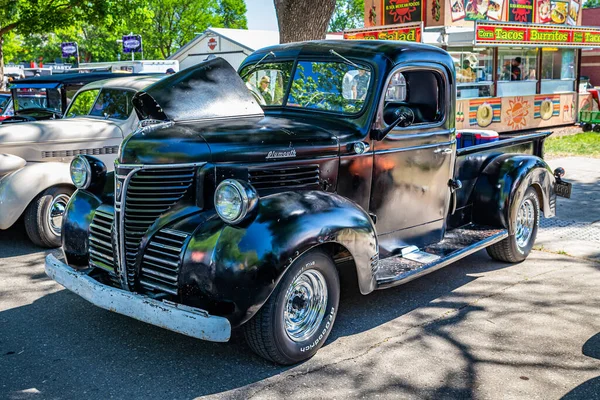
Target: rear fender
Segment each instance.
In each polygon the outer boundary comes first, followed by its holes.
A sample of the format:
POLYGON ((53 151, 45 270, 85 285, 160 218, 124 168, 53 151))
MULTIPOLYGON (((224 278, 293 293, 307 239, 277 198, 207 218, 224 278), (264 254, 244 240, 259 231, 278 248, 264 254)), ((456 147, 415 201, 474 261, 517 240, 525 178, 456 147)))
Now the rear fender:
MULTIPOLYGON (((556 202, 554 190, 555 179, 551 170, 545 161, 538 157, 530 155, 503 154, 494 159, 483 171, 478 179, 473 192, 473 219, 475 223, 509 229, 509 234, 514 234, 513 227, 507 222, 515 219, 516 215, 511 214, 511 204, 515 202, 520 202, 525 192, 529 186, 533 186, 538 194, 543 213, 547 217, 553 217, 555 213, 555 206, 556 202)), ((512 213, 517 213, 516 207, 512 213)))
POLYGON ((309 250, 325 243, 337 243, 344 246, 351 254, 355 261, 360 290, 365 294, 374 290, 375 283, 370 263, 377 254, 377 241, 375 229, 369 215, 356 204, 336 194, 317 191, 303 192, 288 192, 271 195, 260 199, 255 216, 246 224, 231 226, 223 223, 216 215, 201 224, 188 244, 183 265, 183 281, 192 287, 183 292, 197 292, 199 297, 208 298, 214 301, 226 301, 235 304, 234 315, 227 315, 235 326, 251 318, 268 298, 293 261, 309 250))

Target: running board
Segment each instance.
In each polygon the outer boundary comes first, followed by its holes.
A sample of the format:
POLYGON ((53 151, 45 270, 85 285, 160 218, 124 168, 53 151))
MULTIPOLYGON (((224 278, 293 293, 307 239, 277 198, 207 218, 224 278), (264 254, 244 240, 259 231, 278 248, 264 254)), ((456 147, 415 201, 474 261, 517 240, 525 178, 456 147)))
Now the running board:
POLYGON ((508 237, 508 232, 504 229, 497 229, 479 225, 471 224, 464 227, 449 231, 441 242, 419 249, 413 246, 402 250, 402 254, 380 260, 375 274, 377 289, 384 289, 400 285, 427 274, 438 270, 450 264, 508 237))

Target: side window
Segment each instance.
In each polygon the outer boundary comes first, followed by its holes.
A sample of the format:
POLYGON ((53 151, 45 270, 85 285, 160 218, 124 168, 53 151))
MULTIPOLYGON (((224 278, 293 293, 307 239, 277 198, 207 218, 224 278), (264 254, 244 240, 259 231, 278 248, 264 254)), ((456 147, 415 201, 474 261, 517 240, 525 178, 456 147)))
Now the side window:
MULTIPOLYGON (((245 78, 246 85, 260 105, 265 106, 282 106, 284 97, 290 78, 293 62, 282 62, 280 63, 268 63, 260 65, 258 69, 253 72, 245 78)), ((241 77, 253 66, 249 66, 240 72, 241 77)))
POLYGON ((97 98, 89 114, 92 116, 98 116, 124 120, 128 118, 132 110, 132 105, 131 100, 134 93, 131 91, 116 89, 103 89, 97 98))
POLYGON ((444 82, 440 73, 432 70, 404 70, 395 72, 391 77, 385 92, 384 105, 382 118, 385 125, 389 125, 397 119, 397 111, 402 107, 406 107, 410 109, 414 115, 414 120, 411 125, 437 123, 443 119, 444 115, 443 102, 444 82))
POLYGON ((88 115, 97 96, 100 90, 98 89, 94 89, 92 90, 88 90, 81 92, 75 97, 71 103, 69 108, 66 114, 66 118, 70 118, 79 116, 88 115))

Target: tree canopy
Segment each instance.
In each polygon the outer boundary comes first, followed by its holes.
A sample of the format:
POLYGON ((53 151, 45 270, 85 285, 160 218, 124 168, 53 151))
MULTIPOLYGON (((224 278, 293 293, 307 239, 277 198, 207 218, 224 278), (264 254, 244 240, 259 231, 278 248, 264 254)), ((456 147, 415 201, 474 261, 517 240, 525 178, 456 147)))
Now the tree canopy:
POLYGON ((121 44, 116 41, 127 33, 142 34, 144 55, 146 59, 166 58, 198 34, 211 27, 247 28, 246 7, 243 0, 130 0, 126 1, 108 0, 0 0, 0 16, 2 21, 12 21, 9 16, 16 16, 17 26, 0 23, 0 35, 4 30, 4 56, 8 61, 19 62, 43 59, 47 63, 61 58, 60 42, 78 42, 81 61, 115 61, 121 54, 121 44), (61 12, 64 7, 74 11, 70 14, 61 12))
POLYGON ((341 32, 345 30, 362 27, 364 19, 364 0, 337 0, 334 12, 329 25, 329 32, 341 32))
POLYGON ((595 8, 600 7, 600 0, 588 0, 583 4, 583 8, 595 8))

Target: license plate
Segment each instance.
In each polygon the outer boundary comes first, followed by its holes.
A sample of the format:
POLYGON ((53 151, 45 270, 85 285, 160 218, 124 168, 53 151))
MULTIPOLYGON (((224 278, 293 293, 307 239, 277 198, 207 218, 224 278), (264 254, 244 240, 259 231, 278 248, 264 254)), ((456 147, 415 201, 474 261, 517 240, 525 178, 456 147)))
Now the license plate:
POLYGON ((558 196, 566 198, 570 198, 571 196, 572 184, 568 182, 562 181, 560 181, 555 183, 555 191, 558 196))

